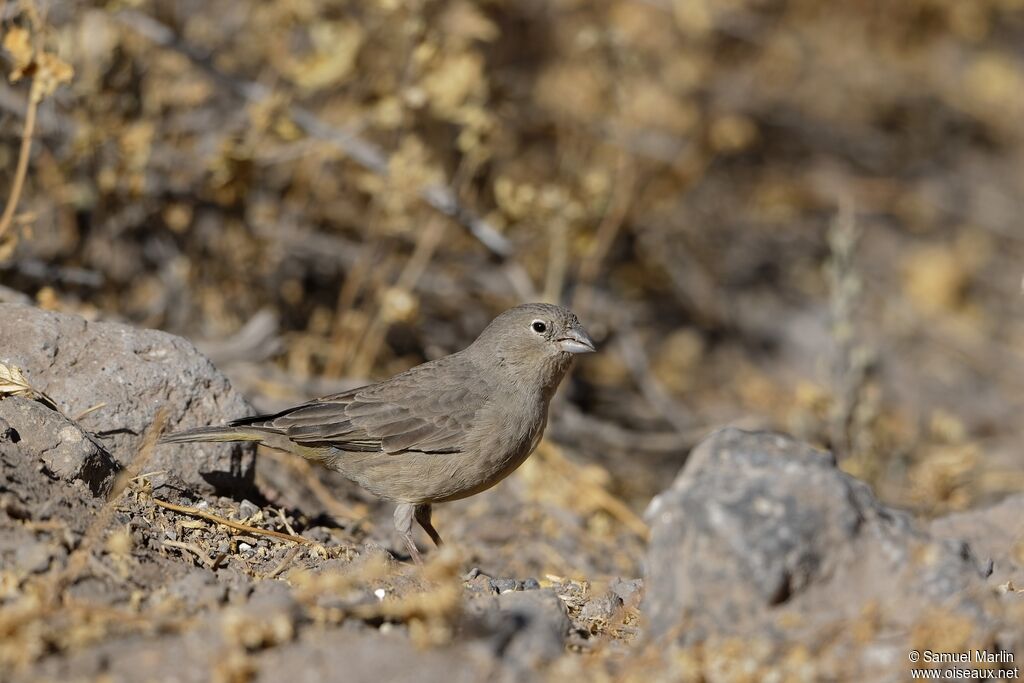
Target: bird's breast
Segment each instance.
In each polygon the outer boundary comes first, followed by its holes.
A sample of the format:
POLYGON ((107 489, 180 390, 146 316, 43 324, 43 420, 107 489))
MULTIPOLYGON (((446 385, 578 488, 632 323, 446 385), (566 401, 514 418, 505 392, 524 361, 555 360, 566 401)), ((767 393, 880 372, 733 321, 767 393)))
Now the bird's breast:
POLYGON ((478 411, 473 427, 466 436, 462 452, 452 457, 444 492, 439 491, 435 502, 458 499, 470 496, 494 486, 522 464, 538 444, 545 429, 547 414, 547 401, 508 400, 504 397, 496 397, 478 411))

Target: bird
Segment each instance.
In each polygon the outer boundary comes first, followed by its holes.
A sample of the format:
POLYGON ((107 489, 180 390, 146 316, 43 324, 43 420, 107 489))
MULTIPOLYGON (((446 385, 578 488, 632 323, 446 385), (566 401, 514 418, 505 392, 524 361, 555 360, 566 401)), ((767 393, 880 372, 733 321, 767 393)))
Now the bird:
POLYGON ((573 312, 565 307, 542 302, 516 306, 496 316, 471 344, 460 351, 414 367, 381 382, 315 399, 276 413, 241 418, 220 426, 203 427, 166 435, 161 443, 250 441, 300 456, 336 471, 378 497, 396 503, 393 523, 412 560, 420 566, 422 558, 413 538, 414 523, 418 523, 438 548, 444 543, 431 522, 433 505, 466 498, 491 488, 520 466, 537 447, 546 427, 551 399, 578 354, 596 352, 595 344, 573 312))

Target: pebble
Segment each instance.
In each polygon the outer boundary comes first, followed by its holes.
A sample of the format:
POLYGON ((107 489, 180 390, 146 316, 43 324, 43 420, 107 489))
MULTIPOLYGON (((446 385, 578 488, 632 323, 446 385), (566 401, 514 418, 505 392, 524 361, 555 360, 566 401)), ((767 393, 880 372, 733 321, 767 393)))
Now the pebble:
POLYGON ((515 579, 496 579, 491 581, 495 589, 501 594, 515 591, 522 590, 523 584, 515 579))
POLYGON ((260 508, 250 501, 245 499, 239 504, 239 515, 241 519, 247 519, 259 512, 260 508))

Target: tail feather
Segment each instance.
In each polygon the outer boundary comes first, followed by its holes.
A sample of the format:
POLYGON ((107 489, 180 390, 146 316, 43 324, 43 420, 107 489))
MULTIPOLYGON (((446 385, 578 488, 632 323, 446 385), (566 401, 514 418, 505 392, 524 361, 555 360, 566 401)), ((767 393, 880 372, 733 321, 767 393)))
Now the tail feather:
POLYGON ((178 444, 202 442, 257 442, 265 446, 297 455, 316 462, 324 462, 328 459, 336 456, 335 450, 329 446, 309 446, 295 443, 279 430, 264 426, 228 424, 224 426, 205 427, 187 430, 167 435, 160 439, 160 444, 178 444))
POLYGON ((251 428, 247 429, 240 429, 236 427, 226 426, 222 427, 205 427, 192 429, 165 435, 158 442, 164 444, 203 442, 262 441, 265 435, 251 428))

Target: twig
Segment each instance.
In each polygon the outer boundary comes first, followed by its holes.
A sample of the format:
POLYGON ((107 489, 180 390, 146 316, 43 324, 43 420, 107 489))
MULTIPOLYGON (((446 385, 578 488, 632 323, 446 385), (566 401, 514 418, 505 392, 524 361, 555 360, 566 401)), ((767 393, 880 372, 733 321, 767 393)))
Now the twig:
POLYGON ((78 422, 88 415, 107 406, 107 402, 101 402, 83 411, 73 418, 72 422, 78 422))
POLYGON ((279 519, 289 534, 294 536, 297 535, 293 528, 288 521, 283 508, 280 508, 277 510, 279 519))
POLYGON ((635 453, 639 451, 654 454, 685 454, 708 433, 710 427, 697 425, 684 432, 673 430, 660 431, 632 430, 609 421, 596 418, 585 413, 570 402, 565 402, 549 428, 554 441, 569 442, 578 447, 584 443, 595 444, 595 448, 603 450, 618 449, 635 453))
POLYGON ((247 361, 257 362, 263 361, 279 351, 282 345, 279 333, 279 322, 277 314, 268 308, 263 308, 248 320, 237 332, 225 339, 197 340, 194 344, 219 367, 230 362, 247 361))
POLYGON ((192 507, 178 505, 152 497, 153 503, 159 506, 179 513, 197 517, 241 531, 258 535, 269 536, 281 540, 304 544, 315 545, 315 541, 299 536, 295 536, 267 529, 262 529, 224 518, 192 507))
POLYGON ((548 302, 559 302, 562 295, 569 258, 569 226, 563 221, 558 221, 547 232, 549 239, 549 252, 542 298, 548 302))
POLYGON ((330 345, 326 355, 324 376, 337 377, 342 375, 358 343, 351 322, 356 314, 355 302, 363 289, 369 274, 373 269, 379 266, 380 246, 379 240, 374 240, 369 247, 369 254, 365 254, 350 265, 337 299, 330 345))
MULTIPOLYGON (((407 293, 413 291, 430 262, 444 232, 445 225, 443 221, 433 219, 420 234, 413 252, 395 281, 394 290, 385 290, 384 297, 391 291, 407 293)), ((353 354, 353 358, 347 374, 357 376, 366 376, 372 368, 378 353, 389 322, 388 316, 392 313, 386 301, 378 301, 376 311, 358 347, 353 354)))
POLYGON ((136 456, 124 471, 117 478, 105 503, 86 530, 79 545, 71 554, 63 571, 54 575, 52 596, 63 595, 63 588, 77 577, 92 554, 92 548, 105 528, 109 525, 117 503, 128 483, 138 476, 152 455, 159 435, 162 431, 166 421, 167 409, 161 407, 146 433, 136 456))
POLYGON ((25 258, 0 265, 0 272, 7 271, 12 271, 23 277, 51 285, 58 284, 63 284, 88 288, 98 288, 104 284, 104 276, 98 272, 76 267, 64 266, 48 263, 39 259, 25 258))
POLYGON ((687 434, 695 425, 692 416, 672 398, 650 369, 648 360, 640 340, 633 331, 624 331, 619 337, 617 347, 638 388, 650 406, 654 409, 680 433, 687 434))
POLYGON ((597 229, 594 240, 579 268, 577 276, 578 285, 573 302, 573 311, 584 317, 590 311, 593 295, 593 283, 600 271, 605 259, 621 228, 631 206, 635 176, 632 164, 627 159, 626 155, 620 155, 618 170, 614 179, 615 186, 608 206, 597 229))
POLYGON ((188 551, 195 555, 208 568, 213 569, 213 562, 204 554, 202 550, 194 544, 170 540, 164 540, 162 545, 188 551))
POLYGON ((20 198, 26 176, 36 120, 36 112, 42 97, 42 92, 39 79, 33 79, 28 102, 17 165, 12 186, 3 214, 0 218, 0 240, 3 239, 12 222, 13 217, 20 198))
POLYGON ((294 546, 285 556, 278 565, 263 577, 265 579, 271 579, 275 578, 285 570, 298 555, 302 551, 302 546, 294 546))
POLYGON ((862 344, 858 334, 856 317, 862 286, 855 262, 860 236, 852 200, 845 196, 840 198, 838 210, 829 234, 830 258, 828 265, 831 328, 834 350, 832 358, 832 375, 834 399, 831 409, 829 429, 832 449, 840 460, 846 458, 860 451, 855 432, 857 417, 871 369, 870 354, 862 344))

